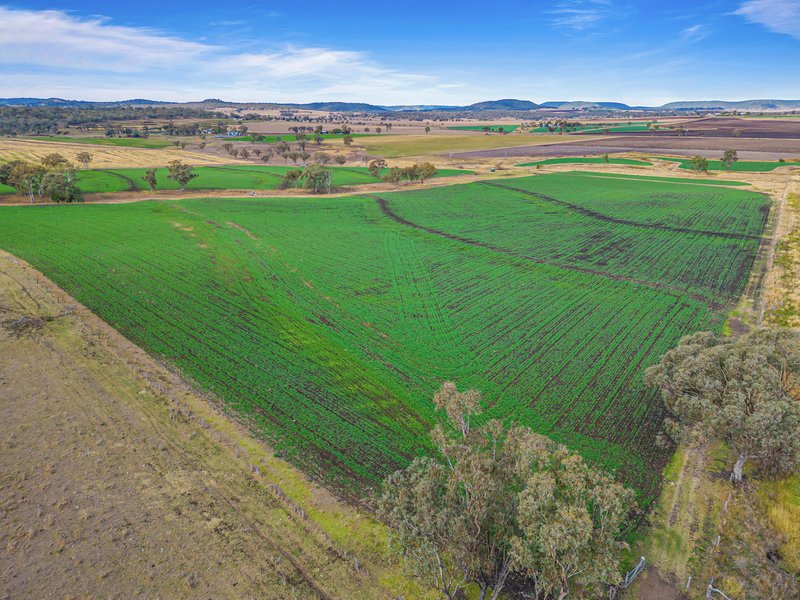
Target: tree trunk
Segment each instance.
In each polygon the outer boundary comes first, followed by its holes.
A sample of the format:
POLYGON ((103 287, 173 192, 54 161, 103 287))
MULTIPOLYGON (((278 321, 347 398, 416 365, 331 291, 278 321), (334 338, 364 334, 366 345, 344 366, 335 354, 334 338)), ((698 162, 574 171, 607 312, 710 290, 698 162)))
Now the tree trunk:
POLYGON ((561 588, 559 595, 558 600, 562 600, 567 597, 567 596, 569 593, 570 592, 566 589, 561 588))
POLYGON ((749 457, 745 454, 740 454, 737 459, 736 463, 734 465, 733 470, 731 474, 730 481, 735 484, 741 484, 743 477, 743 468, 749 457))

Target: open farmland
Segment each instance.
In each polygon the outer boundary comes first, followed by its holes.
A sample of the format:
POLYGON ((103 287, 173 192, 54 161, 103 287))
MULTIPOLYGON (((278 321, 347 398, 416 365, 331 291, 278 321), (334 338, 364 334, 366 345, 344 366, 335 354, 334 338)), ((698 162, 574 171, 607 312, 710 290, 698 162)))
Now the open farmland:
POLYGON ((83 137, 61 136, 38 136, 30 139, 34 141, 39 141, 63 143, 84 144, 138 148, 147 148, 152 149, 165 148, 173 145, 172 141, 162 138, 128 138, 106 137, 83 137))
MULTIPOLYGON (((283 175, 288 171, 299 167, 283 166, 234 165, 202 167, 195 168, 196 178, 189 182, 186 188, 192 190, 259 189, 277 189, 281 184, 283 175)), ((76 178, 77 186, 85 193, 106 193, 149 189, 143 178, 146 168, 128 168, 124 169, 78 171, 76 178)), ((381 181, 370 174, 366 167, 327 167, 333 174, 333 185, 337 187, 362 185, 381 181)), ((162 168, 156 170, 157 190, 178 190, 179 186, 177 182, 168 178, 168 169, 162 168)), ((437 177, 451 176, 469 173, 469 171, 453 169, 440 169, 437 173, 437 177)), ((14 192, 13 188, 6 186, 0 186, 0 194, 14 192)))
POLYGON ((663 416, 660 400, 641 385, 642 372, 683 335, 702 329, 721 330, 727 309, 741 295, 757 253, 770 202, 756 193, 719 187, 565 173, 363 197, 300 199, 188 200, 117 205, 19 207, 5 209, 0 231, 3 248, 28 260, 124 334, 171 363, 244 416, 282 454, 320 478, 359 493, 416 454, 434 417, 429 397, 444 378, 482 390, 490 406, 486 416, 517 420, 574 447, 596 462, 616 471, 647 500, 659 486, 655 474, 666 455, 653 444, 663 416))
POLYGON ((608 164, 617 165, 640 166, 652 166, 651 162, 634 159, 618 158, 610 158, 607 160, 601 157, 564 157, 562 158, 556 158, 524 163, 517 165, 523 167, 543 165, 566 164, 608 164))
MULTIPOLYGON (((598 122, 588 122, 567 127, 562 130, 566 132, 577 133, 622 133, 648 131, 648 122, 612 122, 608 123, 598 122)), ((543 133, 561 131, 562 129, 555 125, 543 125, 530 130, 535 133, 543 133)))
POLYGON ((0 138, 0 163, 20 160, 38 163, 46 156, 52 153, 58 153, 77 165, 77 154, 88 151, 93 157, 91 165, 93 168, 142 167, 154 167, 166 165, 169 161, 178 159, 193 165, 218 164, 231 163, 231 157, 218 157, 208 153, 179 149, 173 146, 164 148, 139 148, 64 142, 60 137, 58 141, 27 140, 11 138, 0 138))
POLYGON ((431 133, 426 135, 387 135, 366 137, 356 140, 357 144, 366 148, 372 154, 379 155, 389 158, 416 156, 430 154, 451 153, 485 149, 494 149, 498 156, 502 156, 503 149, 520 145, 529 146, 539 144, 553 144, 572 141, 574 138, 558 135, 529 136, 515 135, 461 135, 457 133, 441 135, 431 133))
MULTIPOLYGON (((296 134, 292 132, 290 133, 277 133, 256 134, 259 136, 255 143, 275 143, 283 141, 288 142, 295 142, 299 136, 311 143, 314 139, 316 134, 308 133, 296 134)), ((255 139, 253 135, 229 137, 224 136, 214 137, 214 141, 231 142, 249 142, 254 143, 255 139)), ((344 134, 333 134, 330 133, 319 136, 324 140, 334 140, 343 141, 344 134)), ((374 134, 358 133, 350 133, 351 138, 372 137, 374 134)))
POLYGON ((751 185, 750 183, 741 181, 694 177, 690 178, 682 177, 657 176, 645 175, 634 175, 592 171, 570 171, 576 175, 582 175, 588 177, 596 177, 610 179, 625 179, 637 181, 663 182, 695 185, 700 184, 710 186, 745 187, 751 185))
POLYGON ((519 124, 507 125, 500 125, 494 124, 492 125, 466 125, 452 126, 448 127, 449 130, 466 131, 474 131, 483 132, 487 126, 491 132, 504 132, 509 133, 517 130, 520 126, 519 124))
MULTIPOLYGON (((722 161, 718 160, 708 160, 708 169, 714 171, 762 172, 767 172, 782 167, 796 166, 800 168, 800 163, 772 161, 739 161, 735 162, 728 168, 723 165, 722 161)), ((681 169, 691 170, 692 168, 690 159, 667 158, 655 157, 663 160, 670 161, 679 163, 681 169)))

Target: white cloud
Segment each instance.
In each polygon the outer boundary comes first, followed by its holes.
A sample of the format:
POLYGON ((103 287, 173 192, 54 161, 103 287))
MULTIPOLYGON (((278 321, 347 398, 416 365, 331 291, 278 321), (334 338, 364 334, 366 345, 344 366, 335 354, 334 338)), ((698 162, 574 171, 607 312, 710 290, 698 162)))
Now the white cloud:
POLYGON ((84 20, 77 19, 61 11, 40 11, 16 10, 0 7, 0 64, 23 64, 35 66, 62 67, 74 67, 93 69, 136 71, 199 59, 204 55, 213 51, 213 47, 164 35, 149 29, 115 26, 98 17, 84 20))
POLYGON ((746 0, 734 14, 742 16, 751 22, 762 25, 772 32, 789 35, 800 40, 800 3, 796 0, 746 0))
POLYGON ((703 25, 695 25, 686 28, 681 32, 680 41, 684 43, 691 43, 700 41, 708 36, 708 33, 703 25))
POLYGON ((593 27, 610 15, 610 0, 568 0, 559 3, 548 13, 554 15, 552 22, 555 27, 572 29, 576 31, 582 31, 593 27))
POLYGON ((440 102, 449 99, 448 91, 459 83, 440 81, 437 77, 391 69, 377 63, 361 52, 315 47, 274 46, 263 52, 240 52, 228 47, 187 40, 150 29, 113 25, 103 17, 79 18, 63 11, 17 10, 0 6, 0 74, 4 96, 56 96, 104 100, 146 96, 170 100, 195 100, 210 96, 243 101, 264 101, 353 100, 373 102, 440 102))

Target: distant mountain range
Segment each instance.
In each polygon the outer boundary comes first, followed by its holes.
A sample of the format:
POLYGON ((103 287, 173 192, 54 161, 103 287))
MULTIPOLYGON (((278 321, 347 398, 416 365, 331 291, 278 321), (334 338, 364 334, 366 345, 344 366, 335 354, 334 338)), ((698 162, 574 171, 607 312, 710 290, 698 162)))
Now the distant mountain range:
POLYGON ((175 104, 169 102, 149 100, 145 99, 134 99, 121 101, 107 102, 97 102, 77 100, 68 100, 57 98, 0 98, 0 106, 62 106, 66 107, 73 106, 91 106, 95 105, 100 106, 147 105, 158 105, 175 104))
MULTIPOLYGON (((493 111, 572 110, 604 110, 699 111, 736 110, 752 112, 765 111, 800 110, 800 100, 787 100, 767 99, 740 101, 705 100, 672 102, 657 107, 647 106, 633 106, 616 102, 563 101, 550 101, 539 104, 526 100, 506 99, 480 102, 464 106, 430 105, 408 105, 382 106, 365 103, 340 102, 286 103, 240 103, 228 102, 217 99, 207 99, 200 102, 183 103, 195 106, 202 105, 210 107, 237 106, 267 106, 275 108, 301 109, 334 112, 354 112, 373 113, 411 111, 417 112, 426 111, 464 112, 493 111)), ((55 98, 0 98, 0 106, 27 106, 31 107, 84 106, 108 107, 132 105, 174 105, 182 103, 175 103, 143 99, 137 99, 109 102, 96 102, 55 98)))

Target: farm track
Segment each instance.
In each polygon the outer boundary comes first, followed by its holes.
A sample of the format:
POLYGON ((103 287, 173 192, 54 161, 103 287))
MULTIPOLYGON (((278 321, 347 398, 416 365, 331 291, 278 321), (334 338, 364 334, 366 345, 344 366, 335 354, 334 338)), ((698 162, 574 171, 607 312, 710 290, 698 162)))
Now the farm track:
MULTIPOLYGON (((537 264, 574 272, 596 276, 615 281, 626 282, 663 292, 683 294, 694 300, 704 303, 713 310, 719 310, 726 305, 714 301, 700 294, 690 293, 683 289, 676 287, 604 271, 560 263, 518 254, 509 249, 496 246, 488 243, 470 239, 412 222, 394 212, 386 199, 378 196, 370 195, 368 197, 374 199, 385 216, 398 223, 441 237, 469 245, 482 248, 537 264)), ((518 191, 524 191, 514 188, 509 188, 518 191)))
POLYGON ((629 226, 680 233, 704 235, 728 239, 753 240, 761 241, 763 236, 757 236, 706 230, 697 230, 689 228, 683 228, 654 223, 646 223, 613 217, 561 200, 546 195, 499 183, 483 181, 479 184, 503 189, 549 202, 563 206, 584 216, 602 221, 629 226))
POLYGON ((112 175, 123 180, 128 184, 128 188, 126 191, 130 192, 134 192, 138 190, 137 184, 133 179, 122 174, 116 172, 112 170, 105 170, 93 169, 93 171, 103 173, 107 173, 112 175))

